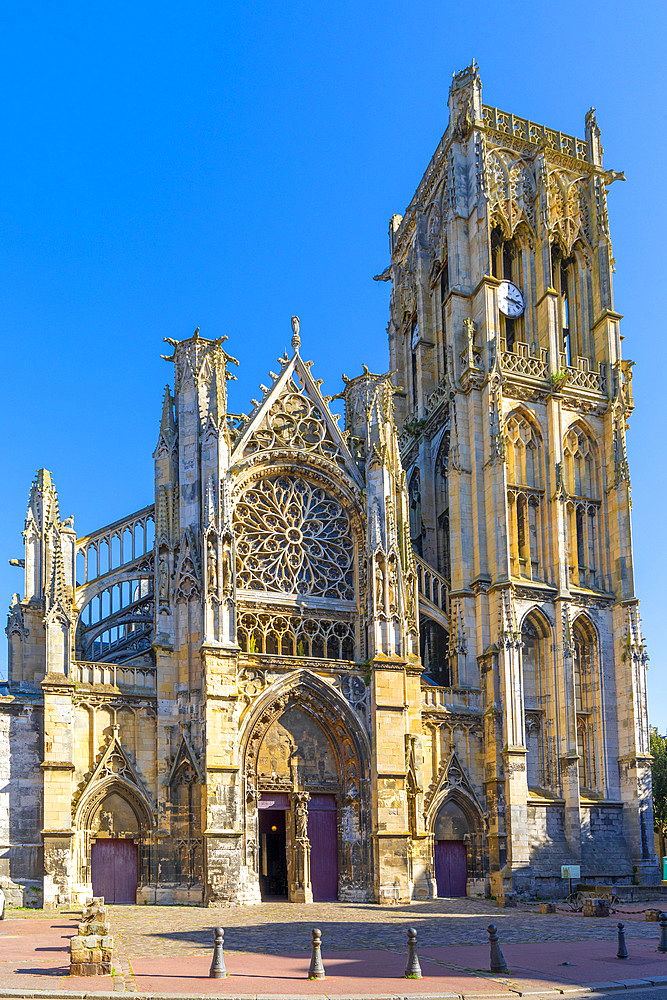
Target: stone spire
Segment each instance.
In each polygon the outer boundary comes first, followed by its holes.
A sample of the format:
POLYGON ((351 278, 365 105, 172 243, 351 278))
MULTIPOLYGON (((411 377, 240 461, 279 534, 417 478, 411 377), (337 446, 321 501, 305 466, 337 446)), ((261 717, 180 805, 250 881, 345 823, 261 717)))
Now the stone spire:
POLYGON ((165 389, 158 442, 158 449, 161 442, 169 449, 173 446, 177 435, 173 412, 173 401, 168 384, 165 389))

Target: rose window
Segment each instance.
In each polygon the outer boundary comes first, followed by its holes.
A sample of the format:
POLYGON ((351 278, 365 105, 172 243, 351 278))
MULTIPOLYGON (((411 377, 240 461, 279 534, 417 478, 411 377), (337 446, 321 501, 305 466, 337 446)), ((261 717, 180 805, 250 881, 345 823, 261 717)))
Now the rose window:
POLYGON ((246 490, 235 507, 234 518, 237 541, 237 581, 239 588, 351 600, 354 596, 353 581, 353 561, 354 547, 349 519, 340 503, 323 489, 298 478, 277 477, 263 480, 257 485, 246 490))

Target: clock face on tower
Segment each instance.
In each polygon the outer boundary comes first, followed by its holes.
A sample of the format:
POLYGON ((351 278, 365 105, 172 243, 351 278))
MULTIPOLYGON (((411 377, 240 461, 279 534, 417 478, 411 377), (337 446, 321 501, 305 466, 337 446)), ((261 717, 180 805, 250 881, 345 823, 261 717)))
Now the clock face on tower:
POLYGON ((523 296, 519 288, 512 282, 508 280, 502 280, 498 287, 498 306, 501 313, 506 316, 511 318, 515 318, 521 315, 524 311, 525 306, 523 296))

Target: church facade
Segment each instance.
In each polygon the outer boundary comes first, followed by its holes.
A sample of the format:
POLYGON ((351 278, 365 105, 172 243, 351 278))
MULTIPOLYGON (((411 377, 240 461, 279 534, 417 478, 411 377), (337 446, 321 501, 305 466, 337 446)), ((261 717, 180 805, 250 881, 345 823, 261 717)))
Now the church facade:
POLYGON ((620 176, 605 168, 593 109, 581 140, 484 104, 475 63, 451 82, 448 127, 404 215, 390 219, 390 265, 377 279, 393 282, 389 327, 390 373, 343 377, 344 428, 302 354, 299 320, 292 318, 292 353, 280 358, 248 415, 228 412, 227 384, 238 364, 219 339, 169 340, 175 381, 165 392, 156 450, 154 503, 82 537, 60 513, 55 483, 43 468, 32 484, 24 533, 24 596, 14 595, 8 621, 9 677, 0 699, 3 779, 0 878, 10 900, 61 906, 99 894, 114 902, 260 903, 264 899, 402 902, 444 895, 491 893, 508 903, 515 894, 561 891, 561 865, 579 864, 584 881, 649 883, 660 879, 654 852, 644 650, 633 580, 626 428, 632 407, 631 363, 621 358, 618 312, 614 312, 606 188, 620 176))

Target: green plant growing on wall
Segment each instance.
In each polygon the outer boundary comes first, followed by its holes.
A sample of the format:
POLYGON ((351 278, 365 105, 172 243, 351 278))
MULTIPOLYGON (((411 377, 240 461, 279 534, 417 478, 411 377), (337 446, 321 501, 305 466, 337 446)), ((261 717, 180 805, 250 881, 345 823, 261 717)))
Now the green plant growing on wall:
POLYGON ((569 373, 565 370, 560 370, 549 374, 548 379, 554 391, 560 389, 567 379, 569 373))
POLYGON ((420 419, 406 420, 403 429, 406 433, 414 437, 419 436, 424 429, 427 423, 427 418, 418 418, 420 419))

